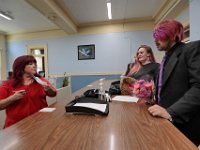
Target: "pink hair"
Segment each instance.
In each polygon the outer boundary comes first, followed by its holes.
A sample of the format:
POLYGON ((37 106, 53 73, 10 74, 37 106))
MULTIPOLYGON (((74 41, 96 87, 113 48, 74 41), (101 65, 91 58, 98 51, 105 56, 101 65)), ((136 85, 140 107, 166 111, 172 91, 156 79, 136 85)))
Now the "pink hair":
MULTIPOLYGON (((36 64, 37 62, 35 58, 33 56, 29 55, 24 55, 22 56, 21 56, 15 59, 14 63, 13 64, 13 72, 12 76, 13 82, 13 87, 15 87, 22 83, 23 79, 24 70, 26 65, 30 63, 34 63, 36 64)), ((35 75, 38 76, 38 74, 35 75)))
POLYGON ((149 55, 150 53, 149 60, 151 63, 155 63, 156 61, 152 50, 150 46, 145 45, 141 45, 138 49, 136 54, 136 58, 134 64, 130 70, 128 74, 129 75, 130 75, 139 71, 142 65, 138 60, 138 52, 140 48, 144 48, 149 55))
POLYGON ((184 34, 183 25, 179 22, 175 20, 169 19, 170 20, 165 20, 160 23, 155 27, 153 32, 153 36, 155 40, 165 41, 169 39, 172 41, 178 42, 182 40, 184 36, 184 34))

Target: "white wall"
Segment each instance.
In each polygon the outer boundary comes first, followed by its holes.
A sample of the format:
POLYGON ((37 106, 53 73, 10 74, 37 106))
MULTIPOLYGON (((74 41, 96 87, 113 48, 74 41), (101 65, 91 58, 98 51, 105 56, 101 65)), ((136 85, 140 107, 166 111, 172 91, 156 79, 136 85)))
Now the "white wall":
POLYGON ((12 68, 12 64, 15 58, 20 55, 26 54, 26 45, 31 44, 31 45, 36 44, 48 44, 48 55, 49 65, 48 63, 49 74, 62 74, 65 72, 73 74, 73 73, 77 74, 88 73, 107 73, 124 72, 128 63, 131 61, 133 54, 135 54, 139 46, 142 44, 150 45, 153 48, 154 52, 157 56, 158 61, 160 61, 160 57, 162 54, 157 51, 154 44, 152 36, 152 30, 147 30, 143 31, 139 31, 120 33, 112 33, 87 35, 71 36, 59 38, 55 38, 43 40, 33 40, 13 41, 8 43, 8 68, 10 69, 12 68), (95 59, 89 60, 78 60, 78 54, 77 45, 88 45, 90 44, 95 44, 95 59))
POLYGON ((200 12, 200 0, 189 0, 189 4, 190 20, 190 40, 192 41, 196 40, 200 40, 200 14, 199 16, 200 12))

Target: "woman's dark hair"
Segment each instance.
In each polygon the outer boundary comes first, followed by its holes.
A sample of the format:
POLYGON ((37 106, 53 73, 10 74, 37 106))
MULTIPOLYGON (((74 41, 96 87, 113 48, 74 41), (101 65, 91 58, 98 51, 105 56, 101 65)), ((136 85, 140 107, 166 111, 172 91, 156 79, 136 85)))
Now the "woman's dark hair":
MULTIPOLYGON (((18 56, 20 57, 16 58, 13 64, 13 72, 12 76, 13 82, 13 87, 15 87, 19 85, 20 84, 22 84, 24 71, 26 65, 30 63, 34 63, 37 64, 37 62, 35 58, 33 56, 29 55, 25 55, 21 56, 18 56)), ((37 73, 35 76, 39 76, 37 73)))

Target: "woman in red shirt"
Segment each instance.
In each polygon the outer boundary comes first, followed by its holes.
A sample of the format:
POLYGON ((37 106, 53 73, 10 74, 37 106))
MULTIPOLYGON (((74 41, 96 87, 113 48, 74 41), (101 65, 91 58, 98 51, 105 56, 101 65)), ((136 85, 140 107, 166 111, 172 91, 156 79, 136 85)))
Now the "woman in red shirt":
POLYGON ((6 119, 5 123, 4 128, 8 127, 15 123, 32 114, 38 111, 43 108, 48 106, 46 100, 46 96, 54 97, 57 93, 56 89, 44 78, 43 78, 38 74, 37 73, 37 64, 36 60, 33 56, 29 55, 25 55, 17 58, 15 60, 13 64, 13 73, 11 79, 4 81, 0 87, 0 109, 6 109, 6 119))

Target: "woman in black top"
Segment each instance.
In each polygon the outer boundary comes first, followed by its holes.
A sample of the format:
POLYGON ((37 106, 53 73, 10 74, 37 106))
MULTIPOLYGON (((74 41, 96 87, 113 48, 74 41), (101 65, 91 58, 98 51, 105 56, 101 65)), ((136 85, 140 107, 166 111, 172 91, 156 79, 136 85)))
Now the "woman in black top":
POLYGON ((130 90, 129 86, 135 82, 135 80, 143 79, 150 82, 153 81, 155 81, 157 74, 159 66, 159 64, 155 62, 155 60, 151 47, 150 47, 146 45, 142 45, 138 48, 134 63, 128 64, 127 70, 124 78, 121 78, 120 84, 121 94, 126 95, 132 95, 132 90, 130 90))
POLYGON ((136 55, 135 62, 131 64, 128 64, 127 70, 125 74, 125 76, 131 77, 135 79, 140 79, 148 76, 148 78, 155 80, 159 66, 159 63, 156 63, 154 55, 152 50, 151 47, 150 47, 146 45, 141 45, 138 49, 136 55))

